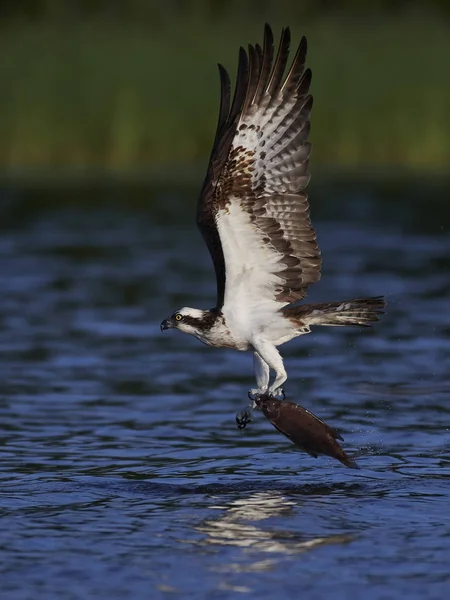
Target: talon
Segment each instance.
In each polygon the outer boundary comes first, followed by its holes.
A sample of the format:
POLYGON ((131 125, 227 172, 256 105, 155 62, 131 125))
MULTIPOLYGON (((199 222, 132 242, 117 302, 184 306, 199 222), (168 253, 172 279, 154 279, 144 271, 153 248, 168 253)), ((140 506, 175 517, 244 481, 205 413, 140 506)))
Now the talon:
POLYGON ((252 422, 251 416, 251 412, 248 408, 236 414, 235 418, 238 429, 239 429, 243 430, 247 425, 248 424, 252 422))
POLYGON ((286 397, 286 396, 285 392, 283 388, 280 388, 274 391, 275 392, 270 393, 270 396, 275 399, 279 399, 280 396, 281 401, 284 401, 286 397))
POLYGON ((255 401, 257 399, 261 396, 267 393, 268 392, 260 389, 250 389, 248 392, 248 397, 251 401, 255 401))

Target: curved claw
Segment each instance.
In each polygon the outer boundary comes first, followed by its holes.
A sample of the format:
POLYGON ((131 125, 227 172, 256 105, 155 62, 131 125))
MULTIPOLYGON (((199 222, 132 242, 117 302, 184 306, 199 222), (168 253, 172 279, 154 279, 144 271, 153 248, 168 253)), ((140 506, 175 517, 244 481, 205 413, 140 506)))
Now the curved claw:
POLYGON ((237 427, 242 430, 243 429, 252 421, 251 417, 251 413, 250 409, 245 409, 236 414, 235 418, 237 427))
POLYGON ((283 388, 279 388, 275 393, 271 393, 270 396, 275 399, 283 401, 285 400, 286 396, 285 392, 283 388))
POLYGON ((265 391, 257 389, 250 389, 248 392, 248 397, 252 402, 259 398, 261 396, 267 393, 265 391))

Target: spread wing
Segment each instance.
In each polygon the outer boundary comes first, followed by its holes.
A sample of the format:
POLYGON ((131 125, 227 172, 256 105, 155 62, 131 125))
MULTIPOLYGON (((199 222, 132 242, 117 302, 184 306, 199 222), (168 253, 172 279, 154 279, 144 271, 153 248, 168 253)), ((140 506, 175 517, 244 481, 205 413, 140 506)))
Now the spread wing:
POLYGON ((272 29, 266 24, 263 47, 249 45, 248 54, 240 48, 236 86, 232 102, 230 80, 226 71, 220 64, 221 98, 218 124, 207 174, 198 205, 197 222, 213 259, 217 281, 217 306, 221 307, 238 296, 243 303, 256 296, 261 301, 266 300, 279 308, 306 296, 308 286, 320 279, 321 258, 314 230, 311 225, 306 187, 309 181, 309 159, 311 146, 308 142, 312 97, 309 93, 311 70, 305 69, 306 39, 302 39, 288 72, 284 75, 289 54, 290 32, 288 28, 283 30, 277 55, 275 59, 272 29))

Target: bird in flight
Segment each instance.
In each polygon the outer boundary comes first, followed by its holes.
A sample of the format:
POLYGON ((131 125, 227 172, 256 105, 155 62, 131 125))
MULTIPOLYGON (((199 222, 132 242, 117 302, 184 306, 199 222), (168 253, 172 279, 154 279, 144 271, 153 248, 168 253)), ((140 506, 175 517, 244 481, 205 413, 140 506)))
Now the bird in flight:
POLYGON ((310 93, 311 71, 305 68, 307 48, 306 38, 302 38, 291 64, 286 70, 290 46, 290 29, 283 29, 276 57, 272 29, 266 24, 263 44, 240 49, 236 83, 232 100, 229 75, 223 66, 219 65, 221 94, 218 123, 208 168, 197 208, 197 222, 210 253, 216 273, 217 293, 216 307, 208 310, 182 307, 161 323, 161 331, 173 328, 192 335, 209 346, 253 352, 256 387, 248 392, 252 399, 265 394, 284 397, 283 389, 287 376, 278 347, 296 337, 310 332, 311 325, 367 326, 378 319, 385 304, 383 297, 361 298, 337 302, 297 305, 297 301, 306 297, 309 286, 320 279, 321 267, 320 252, 310 218, 306 188, 310 179, 309 164, 311 145, 308 141, 312 100, 310 93))

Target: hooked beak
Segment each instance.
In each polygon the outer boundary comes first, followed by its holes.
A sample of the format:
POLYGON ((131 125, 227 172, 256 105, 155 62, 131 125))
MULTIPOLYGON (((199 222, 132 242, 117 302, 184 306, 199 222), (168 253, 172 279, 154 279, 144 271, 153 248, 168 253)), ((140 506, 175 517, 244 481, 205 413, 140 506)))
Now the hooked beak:
POLYGON ((169 329, 173 327, 172 322, 168 319, 166 319, 161 322, 160 327, 161 331, 163 331, 169 329))

